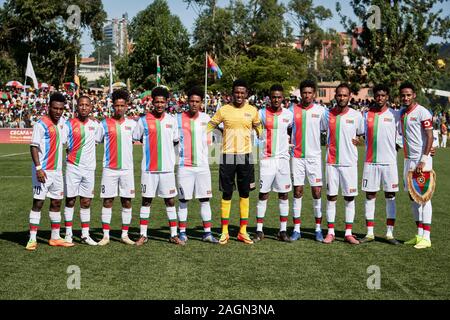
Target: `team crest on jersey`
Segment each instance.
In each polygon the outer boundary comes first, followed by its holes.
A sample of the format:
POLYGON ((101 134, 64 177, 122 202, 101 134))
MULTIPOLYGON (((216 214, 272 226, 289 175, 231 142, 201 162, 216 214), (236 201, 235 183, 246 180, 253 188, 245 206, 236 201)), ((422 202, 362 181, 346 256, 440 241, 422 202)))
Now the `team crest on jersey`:
POLYGON ((298 112, 296 115, 297 120, 298 119, 302 117, 301 116, 298 112))
POLYGON ((355 123, 354 122, 354 120, 352 119, 348 119, 347 118, 346 123, 351 124, 355 123))
POLYGON ((329 123, 335 123, 335 119, 333 118, 332 117, 329 121, 331 122, 329 123))
POLYGON ((320 115, 318 114, 312 114, 311 117, 314 118, 320 118, 320 115))
POLYGON ((367 121, 369 122, 373 122, 373 118, 368 118, 367 121))
POLYGON ((77 129, 76 127, 74 130, 74 133, 78 133, 79 131, 78 127, 77 129))
POLYGON ((184 128, 189 128, 189 126, 186 122, 184 125, 184 128))
POLYGON ((166 124, 166 128, 172 129, 172 124, 166 124))

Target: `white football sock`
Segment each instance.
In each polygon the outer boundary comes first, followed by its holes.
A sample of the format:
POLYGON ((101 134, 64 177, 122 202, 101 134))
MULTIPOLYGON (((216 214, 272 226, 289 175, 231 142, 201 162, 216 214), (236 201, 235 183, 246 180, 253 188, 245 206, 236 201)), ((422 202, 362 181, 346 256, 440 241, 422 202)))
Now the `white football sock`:
POLYGON ((266 211, 267 205, 267 200, 258 200, 257 207, 257 231, 258 231, 262 232, 263 230, 264 219, 266 211))
POLYGON ((210 202, 208 201, 204 201, 206 202, 200 202, 200 207, 201 217, 203 222, 204 228, 204 232, 206 233, 211 232, 211 222, 212 216, 210 202))
POLYGON ((132 216, 132 208, 122 208, 122 229, 122 233, 121 237, 123 238, 127 236, 128 236, 128 232, 130 224, 131 224, 132 216))
POLYGON ((285 200, 279 199, 279 203, 280 219, 280 231, 286 231, 287 229, 287 222, 289 211, 289 204, 288 200, 285 200))
POLYGON ((29 215, 30 231, 30 240, 36 241, 37 234, 37 230, 39 226, 41 217, 41 213, 40 211, 38 212, 31 210, 30 211, 29 215))
POLYGON ((328 234, 335 234, 334 227, 336 212, 336 202, 338 201, 331 201, 327 200, 327 207, 326 211, 327 217, 327 221, 328 225, 333 225, 333 227, 328 226, 328 234))
POLYGON ((299 232, 300 232, 301 224, 301 217, 302 201, 302 197, 298 198, 295 198, 294 196, 293 207, 293 213, 294 227, 294 231, 299 232))
POLYGON ((166 211, 169 222, 171 237, 173 237, 177 236, 177 217, 176 208, 174 207, 166 207, 166 211))
POLYGON ((151 207, 150 206, 146 207, 145 206, 141 206, 140 211, 140 235, 147 237, 148 223, 150 216, 151 207))
POLYGON ((321 221, 322 217, 321 204, 321 199, 313 199, 313 207, 316 224, 315 222, 315 231, 321 231, 321 224, 317 222, 320 221, 321 221))
POLYGON ((352 226, 354 221, 355 213, 355 201, 353 200, 351 201, 345 201, 345 219, 346 225, 345 236, 353 235, 352 234, 352 226))
POLYGON ((66 206, 64 209, 65 228, 65 232, 67 236, 68 235, 72 236, 73 234, 72 228, 73 226, 73 220, 74 210, 73 206, 72 208, 66 206))
POLYGON ((186 228, 188 213, 188 203, 186 202, 181 202, 180 200, 179 204, 178 215, 179 231, 182 232, 186 232, 186 228))
POLYGON ((109 238, 110 227, 112 216, 112 208, 108 208, 102 207, 102 213, 101 215, 104 238, 109 238))
POLYGON ((365 201, 365 215, 367 230, 367 235, 370 236, 374 236, 374 230, 373 223, 374 225, 375 206, 376 200, 375 198, 370 200, 366 198, 365 201))
POLYGON ((89 233, 90 215, 90 208, 85 209, 81 208, 80 209, 80 217, 82 229, 82 238, 89 237, 89 233))
POLYGON ((54 212, 50 211, 49 214, 52 226, 51 231, 51 239, 53 240, 60 239, 60 228, 61 218, 61 214, 58 210, 58 212, 54 212))
POLYGON ((430 240, 430 233, 432 218, 432 207, 431 200, 429 200, 422 206, 423 212, 423 238, 427 240, 430 240))

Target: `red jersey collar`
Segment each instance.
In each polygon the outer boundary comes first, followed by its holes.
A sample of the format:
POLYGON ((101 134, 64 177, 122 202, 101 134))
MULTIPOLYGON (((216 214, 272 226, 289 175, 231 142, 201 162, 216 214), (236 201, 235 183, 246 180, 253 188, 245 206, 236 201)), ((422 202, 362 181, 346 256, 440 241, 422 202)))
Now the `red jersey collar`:
POLYGON ((314 103, 312 103, 308 106, 306 107, 302 107, 304 106, 300 103, 301 104, 297 104, 298 107, 302 109, 307 110, 311 109, 314 105, 314 103))
POLYGON ((195 120, 199 117, 200 113, 201 112, 196 112, 198 113, 194 116, 192 118, 189 112, 190 111, 185 111, 184 114, 187 118, 195 120))
POLYGON ((146 117, 148 118, 146 119, 153 120, 159 120, 159 121, 163 120, 166 114, 164 111, 160 118, 156 118, 153 114, 154 113, 149 112, 146 117))
POLYGON ((283 107, 281 107, 279 111, 274 111, 271 106, 270 106, 266 108, 266 110, 273 114, 278 115, 280 115, 283 111, 283 107))
POLYGON ((346 108, 348 109, 344 112, 338 113, 337 111, 337 107, 334 107, 331 111, 332 114, 336 116, 338 116, 338 115, 342 116, 346 114, 350 111, 351 108, 349 107, 346 108))

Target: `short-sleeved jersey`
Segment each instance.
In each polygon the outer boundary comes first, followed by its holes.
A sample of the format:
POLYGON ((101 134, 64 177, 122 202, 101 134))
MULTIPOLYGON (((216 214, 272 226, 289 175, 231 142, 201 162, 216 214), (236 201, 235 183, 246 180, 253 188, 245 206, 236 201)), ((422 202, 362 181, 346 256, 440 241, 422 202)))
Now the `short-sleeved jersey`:
POLYGON ((96 166, 96 136, 99 129, 99 122, 88 119, 84 122, 83 122, 76 117, 65 122, 64 128, 67 138, 67 155, 66 162, 82 169, 95 170, 96 166))
POLYGON ((99 143, 104 142, 104 148, 103 167, 106 168, 120 170, 126 170, 133 169, 133 132, 136 126, 136 121, 125 118, 120 121, 113 118, 105 118, 100 124, 96 140, 99 143))
POLYGON ((200 112, 194 117, 190 117, 188 112, 178 113, 177 116, 178 129, 180 137, 178 161, 180 167, 209 167, 208 156, 209 149, 208 147, 211 143, 210 137, 207 131, 207 126, 210 118, 206 113, 200 112))
POLYGON ((143 140, 143 157, 141 167, 141 171, 158 172, 173 172, 175 163, 175 153, 174 142, 178 142, 179 138, 177 121, 172 115, 165 113, 159 118, 156 118, 152 113, 147 113, 146 115, 139 118, 136 129, 133 135, 134 140, 143 140))
POLYGON ((362 115, 360 112, 350 108, 344 113, 338 113, 337 108, 336 107, 330 110, 326 110, 325 114, 321 122, 321 127, 322 131, 327 131, 327 150, 326 163, 330 165, 351 166, 357 166, 358 154, 357 147, 353 144, 352 139, 359 135, 364 135, 364 123, 362 115))
POLYGON ((226 105, 220 108, 215 114, 208 125, 208 129, 211 130, 217 127, 220 123, 224 123, 223 140, 223 154, 248 154, 252 152, 252 141, 251 137, 252 133, 252 129, 254 129, 261 133, 261 125, 257 109, 249 104, 247 103, 242 107, 238 108, 232 105, 226 105))
POLYGON ((64 130, 64 121, 62 117, 56 126, 48 116, 43 116, 38 122, 34 124, 32 138, 30 145, 38 147, 39 161, 43 170, 50 171, 62 171, 63 146, 66 142, 66 136, 64 130))
POLYGON ((397 154, 396 147, 397 133, 400 113, 390 108, 387 108, 383 111, 375 109, 370 109, 364 113, 365 141, 365 163, 384 164, 395 164, 397 161, 397 154))
POLYGON ((415 160, 419 160, 425 150, 427 137, 425 131, 433 129, 432 122, 432 116, 429 110, 418 104, 411 107, 411 109, 403 108, 401 110, 400 126, 403 139, 403 146, 405 159, 415 160))
POLYGON ((264 142, 260 150, 260 155, 261 159, 275 158, 278 159, 289 159, 289 141, 288 128, 292 126, 293 118, 292 112, 285 108, 281 108, 279 112, 274 112, 270 107, 259 110, 259 115, 263 129, 262 139, 264 142))
POLYGON ((291 137, 291 142, 294 146, 292 152, 292 156, 296 158, 310 158, 321 159, 321 120, 325 113, 325 108, 316 104, 312 104, 305 108, 304 108, 299 105, 293 105, 290 109, 293 113, 294 118, 291 137))

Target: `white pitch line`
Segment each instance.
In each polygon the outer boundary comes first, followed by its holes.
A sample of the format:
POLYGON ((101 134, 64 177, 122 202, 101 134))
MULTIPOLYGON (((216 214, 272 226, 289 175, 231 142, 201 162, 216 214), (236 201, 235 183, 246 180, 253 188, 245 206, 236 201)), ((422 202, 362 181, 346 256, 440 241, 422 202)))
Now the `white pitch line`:
POLYGON ((22 153, 16 153, 12 154, 0 155, 0 158, 9 157, 11 157, 19 155, 29 154, 29 152, 26 152, 22 153))
POLYGON ((0 179, 6 179, 21 178, 31 178, 31 176, 0 176, 0 179))

